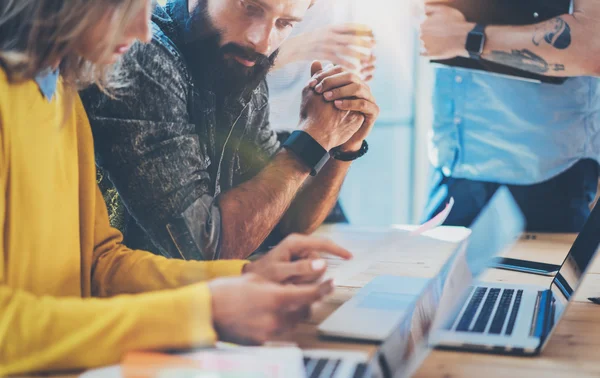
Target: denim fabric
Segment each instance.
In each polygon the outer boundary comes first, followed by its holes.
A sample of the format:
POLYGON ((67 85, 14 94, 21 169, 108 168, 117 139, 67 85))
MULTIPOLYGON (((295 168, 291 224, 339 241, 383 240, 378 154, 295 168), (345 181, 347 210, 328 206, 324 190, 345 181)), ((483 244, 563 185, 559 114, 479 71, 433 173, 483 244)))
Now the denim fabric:
POLYGON ((433 166, 443 171, 446 176, 471 180, 518 185, 530 185, 546 181, 562 173, 582 159, 600 160, 600 79, 589 77, 574 77, 559 85, 533 83, 469 70, 440 67, 436 69, 433 102, 434 119, 432 132, 430 157, 433 166))
MULTIPOLYGON (((507 185, 524 214, 527 222, 527 230, 531 232, 557 232, 564 233, 579 232, 590 213, 590 206, 596 195, 598 185, 599 167, 597 162, 591 159, 585 159, 578 162, 566 171, 551 179, 534 185, 507 185)), ((455 205, 444 224, 449 225, 469 227, 500 185, 496 183, 463 179, 459 178, 445 177, 440 170, 436 170, 432 176, 429 202, 425 212, 424 220, 430 219, 442 210, 451 196, 455 199, 455 205)))

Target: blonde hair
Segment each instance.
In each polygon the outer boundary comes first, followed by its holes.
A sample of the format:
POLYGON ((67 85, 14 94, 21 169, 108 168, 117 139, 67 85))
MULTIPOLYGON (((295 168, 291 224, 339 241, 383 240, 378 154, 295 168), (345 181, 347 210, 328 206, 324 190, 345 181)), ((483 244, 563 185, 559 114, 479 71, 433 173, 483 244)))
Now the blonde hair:
MULTIPOLYGON (((97 84, 102 88, 106 86, 112 76, 110 66, 95 64, 80 56, 76 50, 82 42, 84 36, 104 17, 111 16, 111 30, 106 30, 107 40, 114 44, 128 24, 138 13, 148 0, 0 0, 0 63, 10 81, 24 81, 32 79, 43 70, 52 68, 59 62, 60 73, 63 81, 66 85, 78 88, 91 84, 97 84)), ((110 45, 97 47, 106 51, 98 51, 100 56, 109 56, 112 52, 110 45)))

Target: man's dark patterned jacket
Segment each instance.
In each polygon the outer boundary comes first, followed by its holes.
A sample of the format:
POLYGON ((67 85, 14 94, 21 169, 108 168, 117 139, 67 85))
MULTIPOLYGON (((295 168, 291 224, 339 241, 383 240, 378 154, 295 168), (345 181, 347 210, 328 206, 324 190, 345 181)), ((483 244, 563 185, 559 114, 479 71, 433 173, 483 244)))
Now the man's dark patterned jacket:
POLYGON ((145 249, 170 257, 189 259, 217 259, 220 255, 221 219, 218 198, 219 194, 253 177, 264 167, 279 148, 277 137, 269 125, 268 90, 264 80, 246 101, 240 98, 225 98, 221 106, 209 86, 195 74, 178 48, 181 32, 171 5, 166 8, 157 8, 153 16, 153 40, 149 45, 135 44, 124 58, 122 65, 123 79, 127 86, 112 98, 102 94, 95 87, 84 92, 82 96, 93 130, 98 165, 106 172, 118 191, 127 211, 124 230, 125 244, 133 248, 145 249))

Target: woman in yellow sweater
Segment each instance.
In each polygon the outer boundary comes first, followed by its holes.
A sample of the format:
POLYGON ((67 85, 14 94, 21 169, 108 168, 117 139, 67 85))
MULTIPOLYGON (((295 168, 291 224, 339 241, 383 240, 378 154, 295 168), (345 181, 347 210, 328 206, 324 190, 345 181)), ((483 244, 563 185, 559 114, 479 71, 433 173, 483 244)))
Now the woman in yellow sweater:
POLYGON ((199 262, 169 260, 141 251, 132 251, 121 245, 121 234, 109 226, 106 208, 96 184, 93 144, 89 123, 75 90, 83 83, 104 83, 102 74, 136 39, 146 43, 150 39, 149 20, 152 1, 146 0, 1 0, 0 5, 0 376, 17 373, 85 368, 117 362, 127 351, 138 349, 180 348, 213 343, 218 338, 237 342, 258 343, 293 325, 306 314, 309 305, 331 291, 331 283, 314 283, 326 270, 316 251, 324 251, 348 258, 348 252, 326 241, 297 236, 286 240, 267 256, 253 263, 239 261, 199 262))

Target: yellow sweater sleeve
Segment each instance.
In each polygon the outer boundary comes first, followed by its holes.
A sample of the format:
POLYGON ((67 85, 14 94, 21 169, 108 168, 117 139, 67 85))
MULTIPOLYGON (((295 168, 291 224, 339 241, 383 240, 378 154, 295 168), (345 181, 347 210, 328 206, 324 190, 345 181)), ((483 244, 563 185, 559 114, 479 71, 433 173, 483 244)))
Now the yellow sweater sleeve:
POLYGON ((27 292, 0 285, 0 364, 0 376, 39 371, 54 371, 93 367, 117 363, 127 351, 153 349, 184 348, 196 345, 207 345, 213 343, 216 337, 211 325, 210 293, 206 284, 201 283, 180 289, 129 296, 125 295, 108 299, 39 297, 27 292))
POLYGON ((107 210, 100 191, 96 185, 96 204, 95 245, 92 268, 92 293, 96 296, 111 296, 119 294, 128 294, 174 288, 220 277, 241 275, 243 266, 249 261, 237 260, 207 261, 186 261, 174 259, 169 259, 143 251, 131 250, 121 244, 122 234, 117 230, 110 227, 107 210))
MULTIPOLYGON (((40 296, 8 286, 4 278, 4 258, 0 258, 0 376, 39 371, 51 371, 93 367, 118 362, 126 351, 146 349, 180 348, 213 343, 216 337, 212 324, 210 291, 204 282, 181 288, 136 295, 122 295, 110 299, 40 296)), ((149 258, 142 252, 131 253, 129 257, 121 256, 128 252, 123 248, 114 246, 119 237, 117 233, 100 228, 98 235, 109 234, 100 238, 109 242, 99 243, 96 276, 113 287, 116 282, 123 282, 129 289, 158 288, 159 277, 170 285, 193 280, 192 263, 187 270, 182 263, 178 264, 169 263, 159 258, 149 258), (142 279, 144 272, 134 273, 132 261, 137 261, 148 275, 147 281, 142 279), (129 267, 133 278, 129 280, 124 277, 123 267, 129 267), (184 273, 178 275, 173 272, 179 265, 184 273)), ((204 279, 216 274, 224 274, 240 269, 238 263, 236 268, 223 268, 219 265, 204 271, 196 267, 204 279)), ((6 159, 0 159, 0 193, 6 192, 6 159)), ((4 229, 6 219, 4 215, 7 209, 5 195, 0 195, 0 230, 4 229)), ((6 157, 2 136, 2 125, 0 121, 0 157, 6 157)), ((4 245, 4 233, 0 231, 0 257, 5 256, 4 245)))

